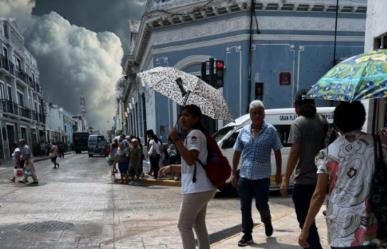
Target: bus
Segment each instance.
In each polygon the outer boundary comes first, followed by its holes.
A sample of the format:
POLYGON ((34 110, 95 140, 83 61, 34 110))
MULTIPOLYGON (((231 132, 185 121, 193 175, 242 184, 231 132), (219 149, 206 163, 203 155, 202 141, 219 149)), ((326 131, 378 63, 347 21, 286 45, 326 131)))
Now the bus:
POLYGON ((73 142, 72 149, 78 154, 82 152, 83 151, 87 151, 88 149, 88 143, 89 133, 87 132, 74 132, 73 135, 73 142))

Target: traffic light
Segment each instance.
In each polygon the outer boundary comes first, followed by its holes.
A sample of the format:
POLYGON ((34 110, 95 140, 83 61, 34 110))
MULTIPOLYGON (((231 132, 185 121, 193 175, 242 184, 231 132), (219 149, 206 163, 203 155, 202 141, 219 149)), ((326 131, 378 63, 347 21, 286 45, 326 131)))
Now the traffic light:
POLYGON ((215 86, 215 81, 216 83, 215 79, 214 70, 214 60, 215 62, 214 58, 209 58, 209 71, 208 82, 211 86, 215 86))
POLYGON ((216 71, 215 76, 215 87, 218 88, 223 87, 224 83, 224 61, 222 60, 216 60, 215 63, 215 67, 216 71))
POLYGON ((207 71, 206 73, 207 69, 207 62, 202 62, 201 65, 201 79, 206 82, 208 83, 207 78, 207 71))

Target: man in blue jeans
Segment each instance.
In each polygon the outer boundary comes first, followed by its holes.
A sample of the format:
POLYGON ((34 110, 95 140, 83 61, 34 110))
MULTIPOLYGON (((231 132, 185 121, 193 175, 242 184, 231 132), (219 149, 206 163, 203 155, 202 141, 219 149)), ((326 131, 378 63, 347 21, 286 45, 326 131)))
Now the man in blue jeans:
MULTIPOLYGON (((282 196, 287 196, 289 180, 295 168, 294 181, 294 185, 292 198, 294 203, 297 218, 300 228, 303 227, 308 211, 311 199, 315 189, 317 180, 317 169, 314 158, 317 154, 324 146, 326 132, 328 128, 328 123, 324 117, 316 113, 316 109, 314 100, 304 98, 307 92, 306 90, 301 90, 297 93, 294 105, 298 117, 294 121, 291 126, 288 140, 288 144, 292 144, 288 158, 287 169, 280 189, 282 196)), ((308 241, 312 249, 322 249, 318 232, 314 222, 310 228, 308 241)))
POLYGON ((259 100, 255 100, 250 103, 249 110, 251 123, 243 128, 240 132, 235 143, 234 148, 232 178, 233 187, 237 187, 240 197, 242 217, 242 231, 244 234, 237 246, 246 246, 253 243, 252 233, 254 224, 252 217, 252 199, 255 198, 257 208, 265 227, 265 232, 267 236, 271 236, 273 232, 271 217, 268 201, 269 197, 269 193, 271 170, 271 150, 274 150, 276 161, 276 181, 279 185, 281 181, 281 162, 282 164, 281 151, 282 145, 276 129, 270 124, 264 122, 265 112, 263 103, 259 100), (239 174, 237 174, 238 165, 241 157, 242 157, 239 174))

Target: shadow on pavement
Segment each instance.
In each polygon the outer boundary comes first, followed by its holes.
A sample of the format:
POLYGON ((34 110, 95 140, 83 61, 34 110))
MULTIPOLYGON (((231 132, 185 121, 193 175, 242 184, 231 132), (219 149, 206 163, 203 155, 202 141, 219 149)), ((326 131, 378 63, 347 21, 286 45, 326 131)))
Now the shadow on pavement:
POLYGON ((234 226, 233 226, 223 230, 213 233, 209 235, 210 244, 212 244, 222 240, 230 237, 241 232, 241 224, 239 224, 234 226))
POLYGON ((258 244, 254 243, 250 245, 250 247, 255 248, 267 248, 284 249, 298 249, 301 247, 287 244, 279 243, 275 237, 270 237, 269 239, 268 237, 266 243, 260 243, 258 244))

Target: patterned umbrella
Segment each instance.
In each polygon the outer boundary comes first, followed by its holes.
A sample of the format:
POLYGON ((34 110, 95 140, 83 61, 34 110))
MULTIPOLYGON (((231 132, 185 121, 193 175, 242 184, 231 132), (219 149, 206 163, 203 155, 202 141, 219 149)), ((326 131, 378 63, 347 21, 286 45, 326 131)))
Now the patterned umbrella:
POLYGON ((219 119, 229 121, 234 121, 226 102, 220 89, 216 89, 192 74, 189 74, 171 67, 157 67, 152 69, 142 72, 137 75, 142 81, 143 84, 148 87, 174 101, 178 104, 183 106, 186 104, 194 104, 200 107, 202 113, 214 119, 219 119))
POLYGON ((380 49, 382 50, 376 50, 369 53, 361 54, 350 58, 340 63, 327 72, 311 89, 308 93, 307 96, 311 98, 321 98, 327 100, 347 101, 350 102, 365 99, 383 98, 387 96, 387 50, 380 49))

